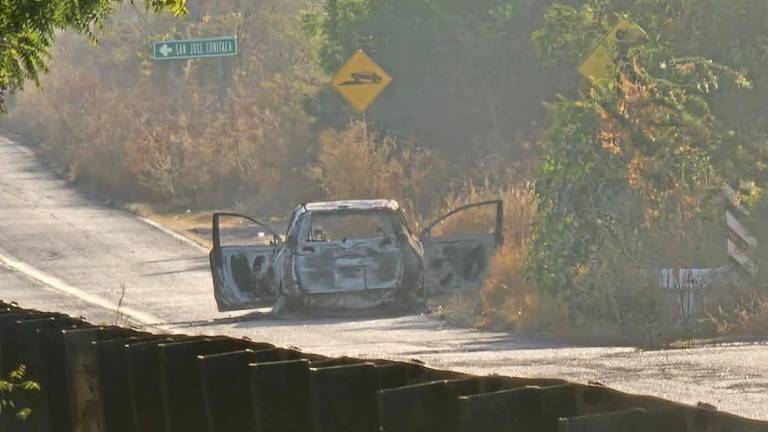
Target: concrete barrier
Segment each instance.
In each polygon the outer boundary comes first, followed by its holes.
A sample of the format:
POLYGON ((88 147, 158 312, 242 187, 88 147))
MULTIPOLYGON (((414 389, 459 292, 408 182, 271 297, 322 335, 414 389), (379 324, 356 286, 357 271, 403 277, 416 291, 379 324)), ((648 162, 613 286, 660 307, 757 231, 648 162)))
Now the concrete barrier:
MULTIPOLYGON (((646 423, 646 410, 636 408, 627 410, 603 414, 595 414, 583 416, 559 419, 559 428, 554 431, 565 432, 613 432, 619 430, 629 432, 656 432, 656 429, 649 429, 646 423)), ((658 429, 664 430, 685 432, 685 427, 683 423, 677 423, 674 428, 658 429)))
POLYGON ((305 432, 311 430, 310 363, 308 359, 249 365, 250 375, 251 392, 253 403, 254 431, 261 432, 305 432))
MULTIPOLYGON (((255 417, 253 411, 254 400, 251 394, 250 365, 303 359, 306 355, 298 351, 279 348, 269 349, 235 351, 226 353, 198 356, 207 423, 207 431, 212 432, 230 432, 245 431, 250 432, 254 430, 255 417)), ((319 360, 325 359, 319 356, 311 356, 319 360)))
POLYGON ((66 432, 98 432, 103 430, 101 398, 99 392, 97 352, 92 342, 105 340, 126 338, 137 333, 133 330, 116 327, 92 327, 61 330, 64 342, 64 363, 66 379, 66 390, 69 397, 70 427, 62 429, 66 432))
POLYGON ((165 427, 160 379, 160 367, 158 347, 161 343, 187 339, 182 337, 166 337, 161 339, 130 344, 125 347, 131 405, 130 409, 135 432, 164 432, 165 427))
POLYGON ((208 432, 249 432, 253 430, 254 417, 252 413, 253 402, 250 391, 249 372, 249 364, 279 361, 279 355, 276 348, 256 351, 248 350, 237 351, 220 354, 198 356, 200 372, 202 379, 202 391, 208 432))
POLYGON ((0 376, 7 376, 9 372, 16 369, 20 364, 17 334, 16 333, 16 328, 19 322, 26 321, 36 321, 49 318, 59 318, 63 316, 56 314, 48 314, 34 311, 29 314, 17 311, 10 311, 0 315, 0 376))
MULTIPOLYGON (((57 315, 42 314, 36 313, 20 319, 18 314, 14 316, 12 312, 7 311, 0 318, 4 323, 0 336, 1 351, 3 375, 7 377, 7 372, 16 368, 20 365, 26 365, 26 378, 36 382, 49 381, 45 362, 46 357, 42 351, 38 330, 58 328, 71 325, 75 320, 57 315)), ((47 415, 48 398, 46 392, 20 393, 16 401, 21 406, 28 407, 45 414, 23 422, 9 416, 0 417, 0 429, 26 431, 51 430, 48 426, 50 420, 47 415)))
POLYGON ((134 432, 135 428, 131 407, 132 402, 131 397, 130 379, 128 367, 127 347, 134 344, 150 342, 160 340, 157 336, 145 334, 138 334, 128 338, 97 341, 93 343, 97 353, 99 390, 102 402, 103 427, 105 432, 134 432))
MULTIPOLYGON (((685 430, 688 432, 768 432, 768 423, 759 421, 749 420, 727 413, 720 412, 713 409, 708 409, 678 405, 671 408, 663 408, 657 411, 657 413, 662 410, 678 417, 682 417, 685 424, 685 430)), ((658 420, 658 416, 649 410, 647 415, 652 423, 658 420)), ((662 430, 655 424, 655 431, 662 430)))
POLYGON ((318 432, 379 432, 376 393, 378 389, 378 377, 374 363, 361 363, 352 365, 312 368, 310 382, 312 407, 313 431, 318 432))
POLYGON ((382 432, 415 432, 450 431, 453 426, 449 417, 456 412, 450 412, 453 398, 447 387, 447 381, 437 381, 381 391, 378 395, 380 422, 382 432), (443 413, 436 416, 435 413, 443 413))
POLYGON ((504 422, 496 422, 491 419, 501 418, 510 409, 508 405, 498 400, 498 396, 482 399, 471 398, 470 395, 496 395, 493 392, 505 389, 519 388, 528 385, 549 385, 566 383, 562 380, 542 379, 528 379, 490 376, 488 377, 465 377, 460 379, 446 380, 406 386, 379 393, 380 421, 383 431, 399 432, 420 431, 435 431, 448 432, 460 430, 494 430, 498 428, 507 430, 504 422), (466 426, 462 426, 461 420, 465 421, 466 426))
POLYGON ((258 344, 243 340, 221 337, 159 344, 158 348, 160 372, 159 376, 161 387, 163 414, 166 432, 205 432, 207 428, 207 421, 205 417, 205 404, 203 394, 202 379, 198 363, 198 356, 235 351, 251 348, 256 349, 263 349, 274 348, 269 344, 258 344))
POLYGON ((557 379, 532 379, 497 376, 480 377, 433 369, 417 363, 351 358, 331 358, 239 339, 177 335, 155 335, 117 327, 95 327, 79 319, 36 311, 27 311, 0 301, 0 366, 9 370, 26 363, 30 378, 40 383, 42 392, 24 394, 19 401, 34 409, 31 419, 21 423, 4 416, 0 428, 4 432, 322 432, 424 432, 515 431, 568 432, 597 431, 768 432, 768 423, 655 398, 624 393, 604 387, 576 384, 557 379))
MULTIPOLYGON (((16 337, 18 353, 18 364, 24 364, 27 368, 26 378, 35 382, 51 382, 50 372, 55 369, 60 358, 47 357, 41 332, 46 331, 59 331, 63 329, 81 328, 87 326, 82 320, 60 317, 49 317, 43 319, 18 321, 16 327, 16 337)), ((22 431, 46 431, 51 429, 49 414, 48 395, 44 388, 41 392, 21 393, 17 401, 20 405, 31 409, 39 414, 15 425, 15 429, 22 431)))
POLYGON ((481 430, 490 432, 512 430, 526 430, 546 432, 557 432, 559 418, 572 416, 578 413, 577 403, 573 398, 574 391, 572 387, 567 385, 548 387, 523 387, 489 393, 458 397, 458 408, 459 418, 457 431, 462 432, 477 430, 481 430))
MULTIPOLYGON (((46 362, 47 369, 46 373, 48 380, 40 382, 41 392, 45 395, 49 409, 48 416, 50 420, 50 430, 54 432, 63 432, 71 429, 70 408, 70 397, 68 392, 67 371, 65 364, 64 329, 58 328, 38 329, 38 337, 46 362)), ((91 325, 72 326, 71 328, 87 328, 91 325)))

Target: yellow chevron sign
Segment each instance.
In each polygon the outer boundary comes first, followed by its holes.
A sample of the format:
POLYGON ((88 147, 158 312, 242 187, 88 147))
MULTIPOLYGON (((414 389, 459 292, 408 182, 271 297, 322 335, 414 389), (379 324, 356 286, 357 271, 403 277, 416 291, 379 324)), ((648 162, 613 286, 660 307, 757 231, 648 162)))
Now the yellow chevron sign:
POLYGON ((645 31, 636 24, 626 19, 622 19, 608 32, 598 45, 582 63, 579 68, 579 73, 590 81, 594 82, 611 78, 618 51, 618 47, 622 44, 635 43, 644 37, 645 31))

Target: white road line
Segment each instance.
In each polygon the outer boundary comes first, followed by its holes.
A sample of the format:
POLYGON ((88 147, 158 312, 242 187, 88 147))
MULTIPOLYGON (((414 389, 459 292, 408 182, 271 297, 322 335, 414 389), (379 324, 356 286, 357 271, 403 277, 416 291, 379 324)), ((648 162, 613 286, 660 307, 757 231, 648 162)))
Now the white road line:
POLYGON ((140 216, 136 216, 139 220, 152 227, 159 230, 164 233, 180 241, 188 244, 195 247, 201 251, 208 253, 209 251, 206 247, 185 236, 162 225, 150 219, 140 216))
MULTIPOLYGON (((148 225, 178 240, 195 247, 201 251, 208 253, 209 251, 207 247, 191 239, 156 222, 152 220, 135 214, 129 211, 125 210, 125 212, 138 219, 148 225)), ((28 156, 32 158, 37 162, 36 155, 33 150, 6 137, 0 136, 0 143, 5 144, 9 144, 18 150, 24 153, 28 156)), ((68 186, 72 186, 69 183, 68 186)))
POLYGON ((62 293, 75 297, 85 302, 116 313, 120 313, 136 323, 151 326, 158 326, 164 322, 159 318, 147 313, 141 312, 129 307, 122 307, 118 308, 114 302, 108 300, 81 290, 54 276, 46 273, 12 257, 0 249, 0 265, 14 271, 18 272, 35 281, 62 293))

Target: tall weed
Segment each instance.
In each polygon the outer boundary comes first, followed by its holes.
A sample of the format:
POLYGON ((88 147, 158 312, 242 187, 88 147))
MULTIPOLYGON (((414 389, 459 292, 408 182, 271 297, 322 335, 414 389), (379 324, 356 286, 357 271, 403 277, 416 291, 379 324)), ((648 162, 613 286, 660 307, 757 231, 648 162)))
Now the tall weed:
POLYGON ((418 219, 419 206, 432 202, 439 193, 434 180, 442 176, 439 159, 433 155, 408 143, 402 145, 391 137, 369 132, 367 125, 362 122, 352 122, 343 131, 326 130, 319 135, 316 160, 307 171, 308 179, 319 188, 323 199, 373 199, 377 198, 396 199, 411 215, 413 219, 418 219))

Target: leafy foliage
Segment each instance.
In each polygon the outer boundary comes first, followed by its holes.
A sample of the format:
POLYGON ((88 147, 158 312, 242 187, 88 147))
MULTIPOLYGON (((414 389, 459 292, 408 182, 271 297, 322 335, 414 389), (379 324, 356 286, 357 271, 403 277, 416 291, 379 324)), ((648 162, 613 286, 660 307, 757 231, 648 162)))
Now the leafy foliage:
MULTIPOLYGON (((22 88, 26 79, 38 83, 40 74, 46 70, 56 30, 68 29, 93 36, 93 29, 101 26, 119 0, 49 0, 45 1, 31 0, 4 1, 0 10, 0 108, 3 108, 4 94, 22 88)), ((167 10, 177 14, 182 14, 186 11, 185 0, 147 0, 146 8, 156 11, 167 10)))
POLYGON ((29 392, 40 391, 40 387, 37 383, 25 379, 27 370, 25 365, 21 365, 15 370, 10 372, 7 380, 0 380, 0 418, 10 412, 20 419, 23 420, 29 417, 32 413, 31 409, 19 407, 14 401, 14 397, 20 392, 29 392))
POLYGON ((658 318, 661 307, 655 298, 653 269, 673 267, 716 267, 725 261, 716 239, 723 239, 719 192, 725 180, 742 184, 762 180, 766 158, 744 158, 744 143, 756 138, 757 129, 739 127, 740 120, 730 118, 722 109, 724 98, 738 98, 753 86, 741 71, 745 65, 725 66, 700 55, 695 49, 703 47, 707 32, 674 32, 675 26, 686 28, 697 25, 698 21, 734 5, 710 2, 706 5, 685 1, 621 1, 597 0, 582 2, 581 6, 554 5, 547 11, 545 25, 533 35, 541 56, 550 64, 570 64, 573 70, 620 14, 627 14, 648 31, 648 39, 617 54, 616 79, 598 83, 577 99, 563 98, 554 105, 555 119, 544 148, 545 159, 535 187, 540 206, 530 257, 530 272, 541 288, 566 300, 576 315, 625 325, 640 320, 647 324, 658 318))

